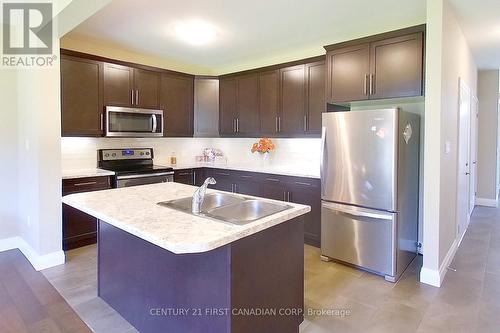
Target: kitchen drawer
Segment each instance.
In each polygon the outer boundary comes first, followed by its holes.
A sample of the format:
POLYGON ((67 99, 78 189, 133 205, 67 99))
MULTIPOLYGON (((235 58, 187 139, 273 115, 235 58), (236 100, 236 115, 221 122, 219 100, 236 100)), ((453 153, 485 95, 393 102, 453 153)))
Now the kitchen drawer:
POLYGON ((81 178, 63 179, 63 195, 74 193, 78 193, 85 192, 108 189, 112 188, 111 183, 111 178, 107 176, 102 176, 98 177, 87 177, 81 178))

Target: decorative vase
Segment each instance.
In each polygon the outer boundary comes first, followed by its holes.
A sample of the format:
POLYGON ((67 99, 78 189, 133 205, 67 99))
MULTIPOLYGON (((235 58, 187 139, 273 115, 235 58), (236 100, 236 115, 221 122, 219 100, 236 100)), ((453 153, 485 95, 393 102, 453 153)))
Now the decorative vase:
POLYGON ((270 159, 270 153, 268 152, 264 152, 266 153, 259 153, 260 157, 259 162, 260 160, 260 166, 268 166, 270 159))

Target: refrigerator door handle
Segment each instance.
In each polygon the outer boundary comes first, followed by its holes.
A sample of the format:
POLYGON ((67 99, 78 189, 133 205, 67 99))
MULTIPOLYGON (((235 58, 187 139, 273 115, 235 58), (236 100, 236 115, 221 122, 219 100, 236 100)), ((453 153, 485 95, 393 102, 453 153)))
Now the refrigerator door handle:
POLYGON ((387 220, 391 220, 393 219, 392 215, 388 214, 381 214, 369 212, 353 209, 346 208, 339 205, 328 203, 322 202, 322 206, 325 208, 337 211, 348 214, 354 216, 370 218, 375 219, 387 220))
POLYGON ((321 140, 320 157, 320 174, 321 184, 323 188, 324 174, 324 153, 326 137, 326 128, 324 125, 322 128, 321 140))

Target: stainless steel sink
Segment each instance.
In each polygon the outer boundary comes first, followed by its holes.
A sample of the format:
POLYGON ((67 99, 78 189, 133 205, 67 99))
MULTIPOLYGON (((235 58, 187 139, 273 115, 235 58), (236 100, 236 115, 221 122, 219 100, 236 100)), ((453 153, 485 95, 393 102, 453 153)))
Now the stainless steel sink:
POLYGON ((211 217, 236 224, 245 224, 274 214, 290 208, 288 205, 259 200, 251 199, 252 200, 247 200, 241 203, 225 206, 211 210, 209 213, 211 217))
MULTIPOLYGON (((289 205, 271 202, 263 200, 247 198, 219 192, 206 194, 202 205, 200 214, 195 214, 198 215, 233 224, 242 225, 271 215, 285 210, 291 208, 289 205)), ((192 214, 192 196, 184 198, 157 203, 159 205, 192 214)))
MULTIPOLYGON (((215 208, 229 205, 245 201, 246 199, 244 198, 224 193, 216 192, 214 193, 210 193, 205 195, 203 203, 201 207, 201 212, 206 213, 215 208)), ((178 210, 189 212, 191 213, 192 209, 192 197, 188 197, 179 199, 157 203, 160 205, 164 206, 178 210)))

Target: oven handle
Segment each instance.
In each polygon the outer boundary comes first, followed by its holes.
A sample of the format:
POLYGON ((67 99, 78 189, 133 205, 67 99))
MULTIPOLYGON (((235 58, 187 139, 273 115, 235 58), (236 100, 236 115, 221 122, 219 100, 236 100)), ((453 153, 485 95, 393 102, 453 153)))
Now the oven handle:
POLYGON ((121 176, 117 176, 117 180, 131 179, 142 178, 158 176, 163 176, 172 175, 174 174, 173 170, 172 172, 171 172, 151 173, 147 174, 125 175, 121 176))
POLYGON ((152 132, 155 133, 156 133, 157 129, 157 118, 155 114, 153 114, 152 117, 152 127, 153 125, 152 132))

